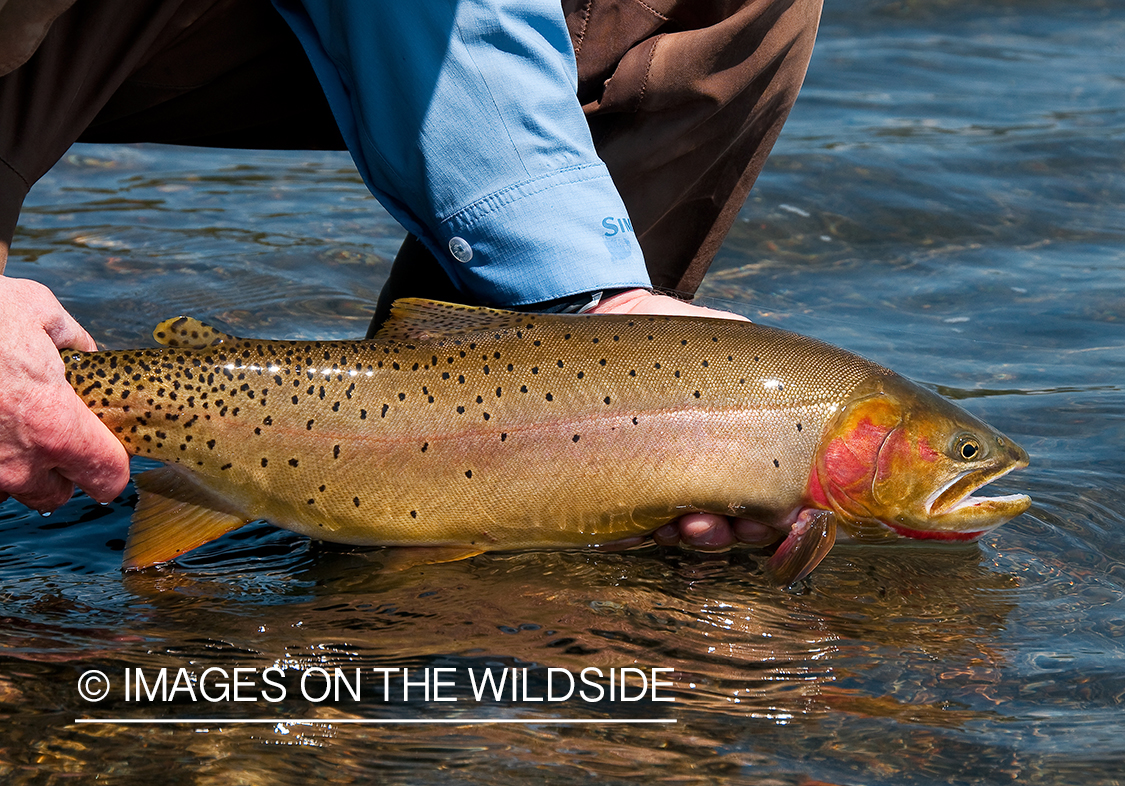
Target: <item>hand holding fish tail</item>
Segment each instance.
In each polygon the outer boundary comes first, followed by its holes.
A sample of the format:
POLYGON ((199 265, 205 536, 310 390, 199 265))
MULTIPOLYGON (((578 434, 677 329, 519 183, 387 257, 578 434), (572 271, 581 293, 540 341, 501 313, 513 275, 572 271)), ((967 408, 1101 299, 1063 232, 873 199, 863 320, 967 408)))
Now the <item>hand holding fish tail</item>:
POLYGON ((53 510, 68 501, 76 483, 99 501, 111 501, 125 486, 129 478, 128 457, 120 443, 83 402, 67 382, 59 349, 96 350, 95 342, 54 297, 47 288, 33 281, 0 276, 0 324, 4 324, 6 335, 0 351, 0 501, 11 496, 27 506, 44 512, 53 510))
MULTIPOLYGON (((662 527, 653 534, 654 540, 661 545, 674 546, 683 543, 694 548, 708 550, 728 548, 736 542, 758 545, 768 545, 779 539, 783 534, 774 529, 750 520, 733 518, 706 513, 691 513, 662 527)), ((680 315, 748 321, 745 317, 734 313, 702 307, 664 295, 655 294, 643 289, 635 289, 619 293, 600 302, 589 313, 622 314, 680 315)))

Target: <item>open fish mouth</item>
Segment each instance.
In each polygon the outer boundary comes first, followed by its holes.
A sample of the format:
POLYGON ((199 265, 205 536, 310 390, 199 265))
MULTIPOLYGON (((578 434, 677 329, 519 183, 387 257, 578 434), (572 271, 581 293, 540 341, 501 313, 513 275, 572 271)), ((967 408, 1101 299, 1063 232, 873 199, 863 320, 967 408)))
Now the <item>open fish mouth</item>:
POLYGON ((1031 498, 1023 493, 990 497, 974 495, 981 488, 1027 464, 1023 462, 1008 465, 1001 468, 983 468, 957 476, 930 497, 926 505, 927 517, 921 521, 890 521, 884 523, 900 534, 912 538, 957 541, 973 541, 1029 509, 1031 498))

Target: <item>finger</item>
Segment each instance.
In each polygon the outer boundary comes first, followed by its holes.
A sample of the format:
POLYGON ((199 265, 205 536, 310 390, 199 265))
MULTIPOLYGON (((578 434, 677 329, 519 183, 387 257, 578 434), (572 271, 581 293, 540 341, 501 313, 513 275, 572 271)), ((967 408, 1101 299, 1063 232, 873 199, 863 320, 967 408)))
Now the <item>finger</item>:
POLYGON ((693 513, 682 517, 679 521, 680 538, 683 543, 699 549, 722 549, 730 546, 734 541, 729 522, 727 518, 719 515, 704 513, 693 513))
POLYGON ((602 551, 607 551, 609 552, 626 550, 642 544, 646 541, 645 536, 635 536, 599 545, 597 548, 602 551))
POLYGON ((64 505, 73 494, 74 484, 65 478, 55 470, 49 470, 31 479, 24 490, 13 491, 12 496, 27 507, 43 513, 48 513, 64 505))
POLYGON ((766 546, 780 539, 783 533, 774 528, 756 521, 745 519, 737 518, 732 521, 732 531, 736 539, 743 543, 756 546, 766 546))
POLYGON ((129 462, 128 455, 121 444, 108 428, 75 395, 72 400, 74 408, 67 437, 69 449, 55 451, 58 472, 69 481, 83 489, 89 496, 100 502, 111 502, 127 485, 129 478, 129 462))
POLYGON ((675 521, 664 525, 658 529, 653 533, 653 537, 656 543, 663 546, 677 546, 680 542, 680 535, 679 522, 675 521))

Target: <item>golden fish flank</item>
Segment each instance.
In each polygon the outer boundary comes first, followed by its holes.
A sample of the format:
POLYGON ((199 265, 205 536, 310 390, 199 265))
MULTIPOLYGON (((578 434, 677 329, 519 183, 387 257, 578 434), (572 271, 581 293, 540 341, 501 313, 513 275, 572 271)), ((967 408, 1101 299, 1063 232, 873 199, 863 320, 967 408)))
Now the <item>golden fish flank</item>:
POLYGON ((127 568, 165 561, 257 518, 310 536, 342 543, 450 547, 464 554, 486 550, 597 545, 647 533, 690 509, 741 516, 792 528, 774 561, 784 578, 808 572, 830 547, 836 518, 859 533, 878 523, 915 537, 974 537, 1027 508, 1027 497, 976 499, 969 492, 1027 461, 1018 447, 952 404, 849 352, 794 334, 748 323, 679 317, 535 315, 410 300, 397 302, 390 322, 373 341, 297 342, 236 339, 183 317, 160 324, 154 334, 166 348, 64 355, 72 385, 132 454, 160 459, 168 466, 137 477, 140 499, 124 557, 127 568), (955 442, 969 434, 981 448, 975 456, 956 455, 955 442), (863 497, 864 472, 878 476, 878 502, 863 497), (883 455, 878 434, 893 435, 894 454, 883 455))

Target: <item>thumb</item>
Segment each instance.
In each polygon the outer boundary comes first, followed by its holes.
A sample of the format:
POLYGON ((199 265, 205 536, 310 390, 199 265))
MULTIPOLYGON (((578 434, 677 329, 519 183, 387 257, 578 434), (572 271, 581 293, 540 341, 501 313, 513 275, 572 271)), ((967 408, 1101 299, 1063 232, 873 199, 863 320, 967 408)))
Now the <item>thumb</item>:
POLYGON ((42 324, 44 329, 58 350, 69 349, 91 352, 97 350, 96 343, 86 330, 61 306, 52 312, 51 316, 42 324))
POLYGON ((76 394, 71 397, 73 410, 68 418, 70 425, 66 449, 55 453, 55 468, 58 473, 82 489, 91 497, 100 502, 108 502, 115 498, 127 485, 130 476, 128 455, 121 443, 93 412, 92 413, 76 394))

